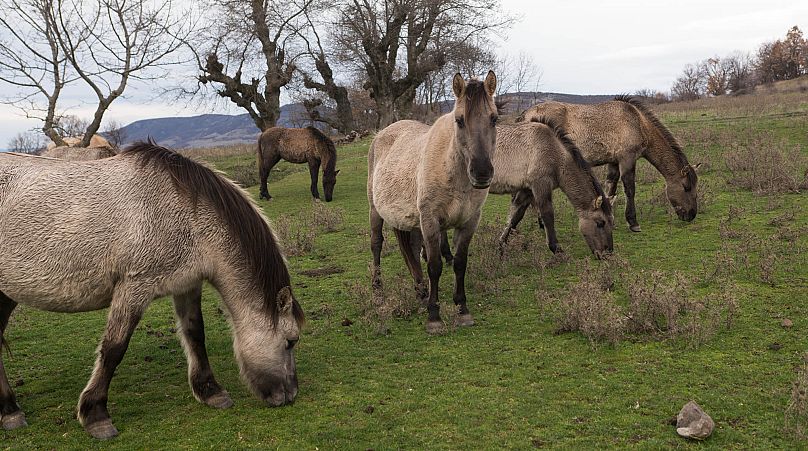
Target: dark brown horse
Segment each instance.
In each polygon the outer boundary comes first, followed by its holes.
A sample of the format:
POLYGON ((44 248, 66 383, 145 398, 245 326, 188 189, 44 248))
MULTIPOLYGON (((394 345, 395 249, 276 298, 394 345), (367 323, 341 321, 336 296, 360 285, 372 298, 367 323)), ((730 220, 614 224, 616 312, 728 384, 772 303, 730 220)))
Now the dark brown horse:
POLYGON ((299 129, 291 128, 273 127, 263 132, 258 140, 257 157, 260 176, 260 197, 264 199, 271 199, 267 186, 267 181, 270 171, 281 159, 297 164, 308 163, 311 177, 311 192, 313 197, 319 200, 320 196, 317 188, 319 167, 323 166, 323 187, 326 201, 331 202, 337 175, 340 171, 335 169, 337 159, 335 146, 332 140, 319 130, 313 127, 299 129))

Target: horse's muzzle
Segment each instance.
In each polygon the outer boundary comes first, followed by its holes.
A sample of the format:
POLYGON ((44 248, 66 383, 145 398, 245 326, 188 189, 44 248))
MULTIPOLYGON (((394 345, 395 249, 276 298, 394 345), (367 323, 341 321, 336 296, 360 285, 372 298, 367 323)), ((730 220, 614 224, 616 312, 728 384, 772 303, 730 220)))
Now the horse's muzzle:
POLYGON ((490 178, 486 180, 482 181, 478 180, 471 178, 473 179, 470 179, 472 186, 476 189, 485 189, 489 187, 491 183, 491 179, 490 178))
POLYGON ((289 383, 277 386, 270 390, 268 394, 264 396, 264 400, 269 407, 277 407, 293 403, 298 392, 297 382, 294 380, 289 383))

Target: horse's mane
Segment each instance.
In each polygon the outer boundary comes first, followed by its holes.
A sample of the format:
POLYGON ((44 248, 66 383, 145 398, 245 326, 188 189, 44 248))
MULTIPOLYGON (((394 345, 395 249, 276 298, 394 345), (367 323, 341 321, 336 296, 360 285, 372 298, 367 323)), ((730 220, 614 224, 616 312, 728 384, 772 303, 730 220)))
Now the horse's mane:
MULTIPOLYGON (((136 158, 143 167, 149 166, 169 174, 177 190, 191 198, 195 205, 200 198, 209 203, 236 239, 246 263, 253 271, 253 279, 264 294, 264 305, 269 311, 273 324, 277 322, 279 315, 279 307, 277 301, 277 294, 282 287, 291 286, 289 272, 276 240, 266 220, 246 194, 232 182, 209 168, 166 148, 156 145, 152 140, 148 142, 137 142, 121 152, 124 157, 136 158)), ((300 324, 304 319, 304 314, 298 303, 293 301, 293 315, 300 324)))
POLYGON ((307 127, 312 137, 320 143, 325 154, 323 172, 324 176, 334 174, 335 170, 337 157, 336 154, 336 148, 332 140, 325 135, 322 131, 312 126, 307 127))
POLYGON ((578 167, 588 175, 591 183, 597 195, 602 198, 601 209, 605 214, 610 215, 612 214, 611 202, 607 199, 600 183, 595 176, 590 165, 584 158, 582 153, 566 131, 562 126, 552 119, 544 116, 541 116, 536 118, 532 118, 530 122, 534 122, 542 124, 546 126, 552 130, 555 136, 562 144, 566 150, 571 156, 578 167))
POLYGON ((473 116, 476 112, 484 107, 487 103, 490 97, 486 90, 483 82, 479 80, 471 80, 466 83, 465 89, 466 105, 466 111, 469 116, 473 116))
POLYGON ((695 185, 696 181, 696 173, 690 166, 681 146, 678 141, 669 130, 659 119, 653 111, 643 102, 639 99, 633 96, 623 94, 615 96, 614 100, 627 103, 635 107, 641 114, 647 118, 663 137, 666 142, 673 150, 673 154, 677 157, 679 165, 679 169, 688 168, 687 173, 688 180, 691 185, 695 185))

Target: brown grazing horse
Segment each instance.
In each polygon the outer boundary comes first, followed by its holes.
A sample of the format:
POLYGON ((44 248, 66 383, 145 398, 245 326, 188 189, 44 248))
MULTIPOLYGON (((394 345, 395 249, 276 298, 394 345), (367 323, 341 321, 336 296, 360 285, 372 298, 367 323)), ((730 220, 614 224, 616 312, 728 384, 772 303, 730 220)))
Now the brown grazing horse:
MULTIPOLYGON (((172 295, 180 339, 188 360, 188 378, 194 398, 214 408, 231 407, 231 397, 215 380, 206 352, 201 304, 202 282, 207 279, 218 289, 232 326, 235 353, 242 378, 254 394, 271 407, 293 402, 298 390, 293 347, 298 340, 303 314, 292 293, 288 269, 268 222, 246 192, 221 175, 174 152, 148 143, 140 143, 107 160, 71 162, 56 159, 0 153, 0 341, 17 303, 48 311, 70 313, 110 308, 92 374, 78 401, 78 417, 86 432, 102 440, 118 434, 107 409, 109 385, 141 317, 154 299, 172 295)), ((16 401, 0 356, 0 421, 5 430, 26 426, 25 417, 16 401)))
POLYGON ((323 188, 326 202, 332 201, 333 192, 339 170, 335 170, 337 158, 335 145, 332 140, 315 127, 309 127, 301 129, 274 127, 263 132, 258 139, 257 158, 260 177, 260 198, 265 199, 271 199, 267 186, 267 179, 272 168, 282 159, 297 164, 308 163, 311 177, 311 192, 313 197, 319 201, 320 197, 318 190, 318 172, 321 164, 323 168, 323 188))
POLYGON ((582 151, 587 161, 594 166, 608 164, 608 175, 605 185, 607 195, 611 197, 616 191, 618 179, 622 179, 626 198, 625 216, 631 230, 637 232, 641 230, 636 217, 635 199, 635 165, 640 156, 646 159, 665 177, 667 197, 681 220, 692 221, 697 215, 697 182, 696 167, 690 165, 677 140, 651 110, 640 101, 630 96, 617 96, 614 101, 591 105, 568 104, 557 102, 546 102, 530 107, 516 121, 529 121, 545 116, 563 127, 582 151))
POLYGON ((441 248, 441 231, 454 227, 458 254, 454 259, 455 287, 453 299, 459 310, 454 322, 459 326, 469 326, 475 323, 468 309, 464 286, 469 243, 476 229, 494 172, 491 160, 496 146, 497 109, 493 100, 496 84, 496 75, 491 70, 483 82, 473 80, 466 82, 459 73, 454 76, 452 87, 456 99, 453 110, 437 119, 432 126, 409 120, 396 122, 378 133, 371 144, 368 156, 368 180, 367 189, 370 212, 371 246, 373 255, 373 289, 381 288, 380 260, 383 240, 382 231, 384 221, 393 227, 402 253, 415 282, 417 291, 422 300, 425 290, 420 260, 417 256, 422 240, 426 249, 429 281, 427 333, 440 333, 445 330, 437 305, 439 280, 442 272, 441 248))
POLYGON ((497 149, 494 159, 494 179, 489 190, 491 194, 513 194, 507 226, 500 239, 500 244, 504 246, 510 234, 523 217, 528 206, 535 202, 546 233, 548 246, 553 253, 560 252, 554 226, 554 214, 552 195, 553 189, 560 188, 570 201, 579 217, 579 229, 593 254, 598 258, 613 251, 612 231, 614 227, 612 208, 613 199, 607 199, 600 185, 580 151, 562 127, 547 119, 542 119, 512 126, 502 125, 497 128, 497 149))

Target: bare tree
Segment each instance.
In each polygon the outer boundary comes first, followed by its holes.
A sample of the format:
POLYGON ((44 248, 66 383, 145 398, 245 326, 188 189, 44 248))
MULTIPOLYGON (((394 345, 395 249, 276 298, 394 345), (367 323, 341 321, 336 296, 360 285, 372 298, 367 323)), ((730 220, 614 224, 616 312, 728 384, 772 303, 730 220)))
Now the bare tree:
POLYGON ((676 100, 686 101, 699 99, 705 93, 705 76, 701 68, 695 65, 687 64, 683 70, 682 74, 679 76, 671 89, 671 95, 676 100))
POLYGON ((103 133, 110 144, 119 149, 126 141, 127 137, 127 133, 124 129, 121 123, 116 120, 111 120, 107 122, 103 133))
POLYGON ((305 11, 313 5, 314 0, 294 0, 288 1, 266 0, 209 0, 208 5, 212 12, 212 23, 200 42, 213 42, 203 50, 204 57, 197 56, 200 73, 198 80, 203 85, 210 83, 214 86, 217 94, 247 111, 259 130, 265 130, 275 125, 280 115, 280 90, 292 81, 297 67, 296 61, 303 53, 298 47, 301 29, 308 25, 304 15, 305 11))
POLYGON ((417 90, 430 74, 444 67, 447 63, 447 55, 453 47, 511 23, 511 19, 505 15, 492 15, 490 11, 501 10, 498 0, 346 0, 340 7, 341 12, 334 36, 343 63, 356 73, 358 78, 365 79, 364 88, 368 90, 375 103, 378 115, 378 127, 384 127, 398 118, 410 116, 417 90))
POLYGON ((727 89, 732 94, 738 94, 754 87, 756 83, 755 74, 753 68, 753 63, 748 53, 734 52, 723 59, 728 68, 728 74, 727 89))
POLYGON ((2 0, 0 30, 9 38, 0 48, 2 81, 17 87, 20 91, 17 96, 6 101, 26 111, 27 116, 43 120, 43 132, 58 144, 63 144, 58 128, 59 109, 59 97, 66 85, 81 81, 91 90, 97 99, 98 105, 92 119, 84 130, 81 145, 86 146, 100 127, 104 114, 112 102, 122 95, 131 79, 162 76, 168 66, 179 63, 178 59, 172 58, 180 47, 189 28, 188 15, 174 14, 172 1, 156 2, 148 0, 2 0), (47 105, 42 107, 40 97, 44 97, 47 105))
POLYGON ((20 133, 10 140, 8 147, 9 151, 30 154, 39 154, 45 147, 45 140, 43 134, 33 131, 29 131, 20 133))
POLYGON ((705 78, 705 86, 706 94, 712 96, 718 96, 727 94, 729 87, 730 66, 728 62, 716 56, 703 61, 700 65, 700 70, 705 78))

